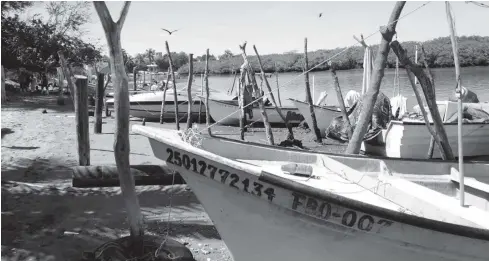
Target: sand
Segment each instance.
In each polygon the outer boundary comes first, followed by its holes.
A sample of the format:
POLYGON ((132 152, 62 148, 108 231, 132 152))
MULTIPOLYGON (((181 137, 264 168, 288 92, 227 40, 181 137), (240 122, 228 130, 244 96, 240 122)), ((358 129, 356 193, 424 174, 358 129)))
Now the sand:
MULTIPOLYGON (((2 260, 80 260, 83 251, 92 251, 101 244, 113 239, 128 235, 128 224, 119 188, 80 189, 71 187, 70 167, 76 166, 78 162, 73 105, 56 106, 56 96, 34 96, 22 97, 10 97, 11 101, 2 105, 1 119, 2 127, 1 173, 2 177, 2 260)), ((167 234, 178 241, 186 244, 193 253, 196 260, 232 260, 231 255, 202 206, 186 184, 173 186, 152 186, 136 187, 146 227, 146 233, 163 236, 167 234), (169 215, 171 197, 171 215, 169 215)), ((91 165, 114 165, 113 142, 114 118, 103 118, 103 134, 93 134, 94 117, 90 117, 91 165)), ((131 164, 165 164, 154 157, 147 138, 131 133, 131 164)), ((265 142, 265 138, 263 128, 252 128, 245 139, 265 142)), ((314 146, 312 134, 306 130, 295 128, 296 136, 312 147, 314 146)), ((227 137, 238 137, 238 129, 234 127, 217 127, 214 132, 227 137)), ((160 124, 150 122, 146 125, 175 129, 174 123, 160 124)), ((286 133, 283 129, 274 133, 276 141, 283 140, 286 133)), ((329 146, 328 150, 340 152, 345 146, 329 146)), ((131 124, 141 124, 141 121, 131 121, 131 124)))

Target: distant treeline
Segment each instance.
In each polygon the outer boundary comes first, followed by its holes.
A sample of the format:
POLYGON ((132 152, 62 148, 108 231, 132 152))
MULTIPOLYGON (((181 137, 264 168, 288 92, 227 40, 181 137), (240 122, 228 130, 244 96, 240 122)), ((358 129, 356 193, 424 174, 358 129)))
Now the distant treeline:
MULTIPOLYGON (((442 37, 424 42, 402 42, 400 43, 414 62, 415 52, 415 44, 423 45, 427 55, 426 59, 431 68, 448 67, 453 67, 453 57, 451 43, 449 37, 442 37)), ((489 37, 475 36, 462 36, 458 38, 460 63, 462 67, 473 66, 485 66, 489 65, 489 37)), ((265 72, 270 73, 277 71, 280 72, 299 72, 303 70, 304 57, 302 53, 292 52, 288 52, 283 54, 277 54, 261 55, 261 57, 265 72)), ((363 63, 364 51, 363 47, 356 46, 349 49, 340 55, 334 58, 333 62, 339 70, 345 70, 358 68, 362 68, 363 63)), ((241 55, 229 55, 225 58, 223 57, 218 60, 209 60, 209 69, 211 74, 228 74, 234 71, 238 71, 243 62, 241 55)), ((345 49, 343 47, 330 50, 319 50, 308 53, 309 64, 309 68, 314 67, 336 54, 345 49)), ((205 63, 201 58, 200 61, 194 61, 194 73, 203 73, 205 68, 205 63)), ((249 59, 254 69, 258 72, 259 66, 256 57, 251 55, 253 52, 248 47, 249 59)), ((395 54, 391 51, 388 57, 388 62, 387 66, 391 68, 395 67, 396 61, 395 54)), ((326 62, 316 67, 315 71, 327 70, 330 68, 326 62)), ((188 73, 188 63, 179 68, 178 72, 182 74, 188 73)), ((372 45, 374 56, 377 54, 378 45, 372 45)), ((421 57, 421 49, 419 48, 417 57, 421 57)))

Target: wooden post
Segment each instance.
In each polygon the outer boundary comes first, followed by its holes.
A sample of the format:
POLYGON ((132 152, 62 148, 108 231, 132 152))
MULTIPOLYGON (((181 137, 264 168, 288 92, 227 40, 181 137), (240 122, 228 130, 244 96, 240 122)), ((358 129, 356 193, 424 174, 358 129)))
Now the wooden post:
POLYGON ((261 60, 260 56, 255 45, 253 47, 256 55, 257 57, 261 72, 262 78, 264 80, 271 99, 274 105, 277 112, 284 122, 288 131, 288 135, 287 139, 290 140, 294 140, 294 137, 292 127, 289 123, 287 119, 282 113, 282 111, 276 101, 272 90, 265 75, 265 74, 261 60))
POLYGON ((95 1, 93 3, 104 29, 109 49, 111 65, 111 70, 114 75, 115 105, 114 109, 117 123, 115 130, 114 152, 120 184, 127 212, 130 228, 130 233, 134 244, 138 246, 140 252, 143 250, 143 242, 142 238, 144 233, 143 221, 138 199, 135 190, 135 183, 134 178, 130 172, 130 165, 129 156, 130 152, 129 133, 129 91, 128 80, 124 65, 120 37, 123 25, 129 10, 130 2, 125 2, 118 21, 114 22, 104 1, 95 1))
POLYGON ((460 198, 460 202, 461 206, 465 206, 464 201, 465 196, 464 187, 464 181, 463 148, 462 134, 463 118, 462 90, 462 86, 460 72, 460 67, 458 53, 458 45, 456 37, 455 27, 455 23, 452 16, 451 8, 450 4, 447 0, 445 3, 446 7, 447 20, 449 25, 450 33, 450 37, 452 46, 456 76, 457 85, 456 90, 456 94, 458 102, 458 148, 459 170, 460 198))
POLYGON ((189 55, 189 71, 187 88, 188 102, 187 124, 187 129, 193 128, 192 127, 192 95, 191 90, 193 78, 193 55, 191 52, 189 55))
POLYGON ((203 79, 204 77, 202 73, 201 74, 201 94, 199 99, 200 99, 199 107, 198 118, 198 122, 200 125, 201 121, 202 123, 201 118, 203 103, 202 105, 202 99, 204 92, 204 79, 203 79))
POLYGON ((176 79, 173 66, 173 63, 170 51, 169 46, 167 41, 165 41, 166 49, 168 55, 169 61, 169 67, 172 75, 172 79, 174 95, 174 104, 175 108, 174 109, 175 113, 175 117, 176 129, 179 130, 180 130, 178 114, 178 102, 176 86, 176 79))
MULTIPOLYGON (((2 64, 1 66, 1 101, 6 103, 7 99, 5 87, 5 77, 4 68, 2 64)), ((62 94, 62 91, 61 92, 62 94)))
POLYGON ((206 117, 206 125, 208 132, 208 133, 211 137, 212 135, 210 127, 210 118, 209 99, 209 92, 208 77, 209 71, 208 67, 209 55, 209 49, 207 49, 206 52, 206 57, 205 78, 204 76, 206 95, 205 99, 206 117))
POLYGON ((338 101, 343 116, 343 120, 346 124, 346 125, 348 132, 348 136, 349 140, 351 138, 353 134, 353 130, 352 130, 350 121, 347 113, 342 94, 340 87, 338 78, 336 73, 336 69, 333 66, 333 64, 330 64, 330 68, 332 77, 335 85, 335 89, 337 96, 338 101))
POLYGON ((137 67, 136 65, 133 69, 133 90, 136 91, 137 89, 137 67))
POLYGON ((315 77, 316 76, 312 75, 312 100, 314 105, 315 103, 316 100, 315 99, 315 77))
POLYGON ((279 81, 278 70, 275 62, 275 72, 276 80, 277 92, 277 96, 280 108, 281 107, 282 107, 280 92, 279 85, 279 81))
MULTIPOLYGON (((416 43, 415 48, 415 63, 417 66, 418 62, 418 46, 416 43)), ((415 77, 415 84, 419 84, 417 77, 415 77)))
POLYGON ((75 90, 74 94, 75 104, 75 114, 77 137, 79 164, 81 166, 86 166, 90 165, 90 150, 89 127, 88 104, 88 91, 87 93, 88 84, 87 77, 80 75, 75 75, 75 90))
POLYGON ((244 61, 244 62, 247 67, 247 72, 252 81, 252 84, 254 91, 258 97, 254 97, 258 100, 258 104, 262 115, 263 121, 265 127, 266 135, 268 141, 270 145, 274 145, 274 140, 272 131, 265 108, 263 101, 264 94, 263 91, 258 88, 258 85, 256 81, 254 70, 249 62, 247 58, 246 49, 246 42, 240 47, 244 61))
POLYGON ((164 122, 165 102, 166 104, 166 93, 168 89, 168 86, 170 78, 170 70, 168 67, 167 77, 163 92, 162 102, 161 106, 160 115, 160 124, 163 124, 164 122))
POLYGON ((305 81, 306 95, 306 99, 309 105, 309 108, 312 120, 312 125, 314 126, 310 126, 314 132, 316 136, 316 142, 321 143, 322 139, 320 131, 317 125, 317 120, 315 114, 311 93, 309 82, 309 76, 308 72, 309 70, 308 66, 307 45, 307 38, 305 38, 304 41, 304 71, 305 81))
POLYGON ((102 73, 97 73, 97 81, 96 94, 95 115, 94 133, 98 133, 96 134, 102 133, 102 114, 104 103, 104 74, 102 73))
MULTIPOLYGON (((443 126, 443 122, 439 113, 435 97, 433 97, 434 90, 432 85, 426 74, 422 68, 417 65, 412 63, 407 56, 405 51, 402 47, 397 41, 393 41, 391 44, 392 49, 399 59, 400 64, 404 66, 407 70, 412 72, 418 79, 424 93, 428 107, 432 116, 433 122, 435 126, 437 142, 440 147, 440 152, 443 159, 448 160, 453 160, 454 158, 450 145, 448 141, 447 135, 443 126)), ((420 107, 424 107, 421 104, 420 107)))
POLYGON ((363 98, 364 100, 361 112, 352 137, 347 148, 346 153, 351 154, 358 154, 360 151, 362 141, 371 120, 373 112, 373 108, 377 99, 382 79, 384 75, 384 68, 386 67, 387 57, 390 50, 389 44, 392 40, 399 17, 405 4, 405 1, 398 1, 395 6, 392 12, 387 26, 381 27, 380 31, 382 35, 381 42, 376 56, 374 70, 371 79, 371 83, 367 92, 363 98))
POLYGON ((246 73, 246 68, 242 65, 240 72, 240 77, 238 85, 238 102, 240 110, 240 136, 241 140, 244 140, 244 133, 246 130, 246 124, 245 104, 246 106, 244 96, 244 92, 246 88, 246 79, 245 81, 246 73))
MULTIPOLYGON (((435 84, 433 76, 430 68, 426 59, 426 53, 422 44, 421 46, 421 50, 423 59, 422 59, 429 81, 430 81, 433 88, 433 94, 432 92, 433 97, 435 100, 436 102, 436 97, 435 84)), ((432 158, 434 149, 435 142, 435 138, 432 136, 431 135, 430 141, 429 150, 428 148, 427 158, 430 159, 432 158)), ((424 106, 424 104, 419 104, 420 107, 424 106)))

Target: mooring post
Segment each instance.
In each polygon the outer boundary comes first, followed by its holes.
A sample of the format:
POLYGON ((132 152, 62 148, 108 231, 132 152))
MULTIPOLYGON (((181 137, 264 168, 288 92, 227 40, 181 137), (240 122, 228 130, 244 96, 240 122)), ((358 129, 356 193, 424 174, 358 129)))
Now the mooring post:
POLYGON ((78 146, 79 166, 90 166, 90 150, 89 127, 88 104, 88 94, 87 90, 88 86, 88 80, 86 76, 79 75, 75 75, 75 98, 74 96, 75 104, 75 116, 76 122, 77 140, 78 146))
POLYGON ((188 109, 187 118, 187 129, 193 128, 192 127, 192 95, 191 91, 193 78, 193 55, 191 52, 189 55, 189 72, 187 88, 188 109))
POLYGON ((206 119, 206 125, 208 132, 209 136, 213 136, 212 135, 210 127, 210 119, 209 100, 209 94, 208 75, 210 73, 208 73, 209 49, 207 49, 206 52, 206 57, 205 74, 204 79, 205 83, 205 87, 206 95, 205 99, 206 119))
POLYGON ((164 88, 163 93, 161 108, 160 113, 160 124, 163 124, 164 122, 165 102, 166 104, 166 93, 168 89, 168 86, 170 78, 170 71, 168 68, 167 77, 164 88))
POLYGON ((172 75, 172 79, 174 95, 174 105, 175 117, 176 129, 179 130, 180 130, 178 114, 179 113, 178 106, 178 102, 176 86, 176 80, 173 63, 170 51, 169 46, 167 41, 165 41, 166 49, 168 55, 169 63, 169 67, 172 75))
POLYGON ((137 89, 137 67, 136 65, 133 69, 133 90, 136 91, 137 89))
POLYGON ((338 78, 337 76, 335 67, 331 63, 330 67, 331 73, 334 83, 338 101, 343 116, 343 120, 345 123, 347 127, 348 131, 348 136, 349 140, 351 138, 353 134, 353 129, 352 131, 351 125, 346 109, 343 98, 342 92, 340 87, 338 78))
POLYGON ((94 133, 98 133, 96 134, 102 133, 102 114, 104 103, 104 74, 99 72, 98 74, 97 72, 97 81, 96 94, 95 115, 94 133))
POLYGON ((314 108, 314 104, 312 99, 310 87, 309 82, 309 75, 307 48, 307 38, 305 38, 304 43, 304 74, 305 78, 306 98, 307 103, 308 101, 313 126, 310 126, 314 132, 316 137, 316 142, 321 143, 322 139, 320 131, 317 125, 317 120, 315 114, 314 108))

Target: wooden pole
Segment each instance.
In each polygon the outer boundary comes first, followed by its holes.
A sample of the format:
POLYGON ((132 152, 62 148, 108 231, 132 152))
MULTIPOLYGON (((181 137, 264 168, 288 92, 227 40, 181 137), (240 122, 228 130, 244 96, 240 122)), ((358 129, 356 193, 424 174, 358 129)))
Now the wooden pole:
POLYGON ((136 65, 133 69, 133 90, 136 91, 137 89, 137 67, 136 65))
MULTIPOLYGON (((415 48, 415 63, 417 66, 418 62, 418 46, 416 43, 415 48)), ((419 82, 416 76, 415 78, 415 84, 419 84, 419 82)))
POLYGON ((188 102, 187 124, 187 129, 193 128, 192 127, 192 95, 191 91, 193 78, 193 55, 191 52, 189 55, 189 71, 187 88, 188 102))
POLYGON ((202 109, 203 105, 202 102, 202 98, 204 94, 204 81, 203 77, 204 79, 202 72, 201 74, 201 94, 199 99, 200 101, 199 106, 198 121, 199 125, 202 121, 201 120, 202 109))
MULTIPOLYGON (((393 41, 391 44, 392 49, 399 59, 400 64, 404 66, 407 70, 412 72, 418 79, 424 93, 428 107, 432 116, 433 122, 435 126, 437 141, 440 147, 440 152, 443 159, 448 160, 453 160, 454 158, 443 124, 443 122, 439 113, 438 108, 436 102, 436 98, 432 96, 434 92, 431 83, 423 69, 417 65, 412 63, 407 56, 405 51, 402 47, 397 41, 393 41)), ((423 107, 421 104, 419 108, 423 107)))
POLYGON ((278 70, 275 62, 275 72, 276 80, 277 92, 277 96, 280 108, 281 107, 282 107, 280 92, 279 85, 279 81, 278 70))
POLYGON ((283 114, 281 109, 277 103, 274 96, 273 92, 265 75, 265 74, 261 60, 260 56, 255 45, 253 47, 258 60, 259 66, 260 66, 261 74, 266 86, 273 104, 274 104, 276 110, 279 115, 284 122, 288 131, 288 135, 287 139, 290 140, 294 140, 294 137, 292 127, 285 116, 283 114))
POLYGON ((246 83, 245 79, 246 75, 246 68, 242 65, 240 72, 240 77, 238 85, 238 102, 240 110, 240 136, 241 140, 244 140, 244 133, 246 130, 246 122, 245 105, 246 107, 244 96, 244 92, 246 88, 246 83))
POLYGON ((464 188, 464 184, 463 145, 462 137, 463 115, 462 92, 462 87, 460 71, 460 67, 458 53, 458 45, 456 37, 455 24, 452 15, 450 3, 447 1, 445 2, 446 8, 447 20, 449 25, 450 33, 450 37, 452 46, 456 76, 457 85, 456 90, 456 94, 458 102, 458 148, 459 170, 460 198, 460 202, 461 206, 465 206, 464 201, 465 195, 464 188))
POLYGON ((316 76, 312 75, 312 100, 314 105, 315 103, 316 100, 315 99, 315 77, 316 76))
POLYGON ((332 77, 335 85, 335 89, 337 96, 338 101, 343 116, 343 120, 346 124, 346 125, 348 132, 348 136, 349 140, 351 138, 353 134, 353 129, 352 131, 351 125, 346 109, 344 102, 344 101, 339 83, 338 76, 337 78, 336 70, 331 63, 330 68, 332 77))
POLYGON ((97 73, 97 82, 95 112, 95 116, 94 133, 98 134, 102 133, 102 114, 104 103, 104 74, 102 73, 97 73))
POLYGON ((120 34, 129 9, 130 2, 125 2, 118 21, 114 22, 104 1, 95 1, 93 3, 104 29, 108 44, 111 64, 111 70, 114 75, 114 90, 116 126, 115 131, 114 151, 120 185, 126 208, 130 227, 130 233, 134 244, 138 246, 138 250, 142 252, 143 248, 143 242, 142 238, 144 234, 143 221, 138 199, 135 190, 135 183, 134 178, 130 172, 130 163, 129 156, 130 152, 129 133, 129 99, 128 80, 123 61, 120 34))
MULTIPOLYGON (((426 53, 423 45, 421 45, 422 59, 429 81, 430 81, 433 88, 433 92, 432 95, 436 102, 436 97, 435 84, 433 76, 430 68, 426 59, 426 53)), ((429 150, 428 148, 427 158, 430 159, 432 158, 434 149, 435 142, 435 138, 432 136, 431 135, 430 141, 429 150)), ((419 104, 420 107, 425 105, 423 104, 419 104)))
POLYGON ((89 127, 88 104, 88 91, 87 93, 88 84, 87 77, 80 75, 75 75, 75 90, 74 94, 75 104, 75 115, 77 135, 78 153, 80 166, 86 166, 90 165, 90 150, 89 127))
POLYGON ((209 58, 209 49, 207 49, 206 52, 206 56, 205 75, 204 79, 205 83, 205 87, 206 95, 205 99, 206 119, 206 124, 207 130, 209 135, 212 136, 212 135, 210 127, 210 118, 209 99, 209 89, 208 78, 209 70, 208 66, 209 58))
POLYGON ((170 51, 169 46, 167 41, 165 41, 166 49, 168 55, 169 61, 169 67, 172 75, 172 79, 174 95, 174 104, 175 108, 174 109, 175 113, 175 117, 176 129, 179 130, 180 130, 178 114, 178 102, 176 86, 176 79, 174 70, 173 63, 170 51))
POLYGON ((244 61, 244 62, 247 67, 247 72, 252 81, 252 85, 255 93, 257 94, 258 104, 262 115, 263 121, 265 127, 266 135, 268 141, 270 145, 274 145, 274 140, 272 131, 265 108, 263 101, 264 94, 263 91, 258 88, 258 84, 257 84, 254 71, 251 65, 248 60, 246 52, 246 42, 240 47, 244 61))
POLYGON ((360 115, 353 134, 352 138, 351 138, 346 151, 347 154, 358 154, 360 151, 362 141, 365 134, 366 133, 373 114, 373 108, 377 99, 382 79, 384 75, 384 68, 386 67, 387 57, 390 50, 389 44, 392 40, 399 17, 405 4, 405 1, 398 1, 395 6, 392 12, 387 26, 381 27, 380 31, 382 35, 381 42, 379 46, 378 53, 376 56, 374 69, 371 78, 371 83, 367 92, 363 98, 364 100, 360 115))
POLYGON ((160 115, 160 124, 163 124, 164 122, 165 102, 166 104, 166 93, 168 89, 168 86, 170 78, 170 70, 168 67, 167 77, 163 92, 162 102, 161 106, 160 115))
POLYGON ((316 142, 321 143, 322 139, 320 131, 317 125, 317 121, 314 109, 311 93, 309 82, 309 75, 307 48, 307 38, 305 38, 304 43, 304 71, 305 81, 306 95, 306 99, 309 105, 309 108, 312 120, 312 125, 314 126, 311 126, 316 136, 316 142))

